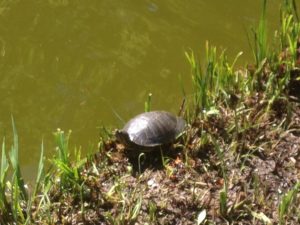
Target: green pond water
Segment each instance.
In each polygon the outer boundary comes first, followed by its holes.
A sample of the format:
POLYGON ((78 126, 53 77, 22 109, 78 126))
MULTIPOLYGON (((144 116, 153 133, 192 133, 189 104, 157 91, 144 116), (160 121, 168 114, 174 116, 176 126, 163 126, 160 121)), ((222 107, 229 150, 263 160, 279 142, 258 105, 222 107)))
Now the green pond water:
MULTIPOLYGON (((238 62, 241 66, 252 61, 250 49, 247 38, 247 33, 251 27, 256 26, 260 14, 261 0, 192 0, 188 1, 178 0, 158 0, 154 1, 140 0, 88 0, 84 1, 74 0, 10 0, 0 2, 0 137, 6 137, 9 145, 11 138, 11 114, 14 117, 19 135, 19 151, 22 170, 27 178, 35 177, 40 151, 40 145, 43 138, 47 157, 55 154, 53 132, 58 128, 65 130, 72 129, 71 149, 81 146, 83 152, 96 151, 100 126, 121 127, 123 123, 117 115, 125 121, 144 110, 144 103, 150 91, 153 95, 153 109, 167 110, 176 113, 182 101, 180 75, 187 94, 192 92, 189 66, 183 52, 193 49, 203 60, 206 40, 221 49, 226 47, 228 55, 232 58, 240 51, 245 52, 238 62)), ((279 23, 279 1, 269 1, 268 10, 269 30, 275 29, 279 23)))

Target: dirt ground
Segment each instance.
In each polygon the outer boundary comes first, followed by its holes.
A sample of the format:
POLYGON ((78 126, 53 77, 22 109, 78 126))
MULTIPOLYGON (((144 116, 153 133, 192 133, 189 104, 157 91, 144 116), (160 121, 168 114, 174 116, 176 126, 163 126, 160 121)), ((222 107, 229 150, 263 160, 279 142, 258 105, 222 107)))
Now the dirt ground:
MULTIPOLYGON (((290 101, 275 101, 269 113, 263 114, 266 103, 262 101, 263 97, 257 94, 245 101, 245 109, 251 109, 250 113, 238 119, 248 121, 249 127, 234 131, 229 127, 233 119, 233 112, 227 109, 220 108, 220 116, 212 116, 205 119, 196 119, 189 127, 185 135, 175 145, 156 151, 140 155, 124 148, 121 144, 112 139, 108 140, 97 154, 89 160, 82 172, 83 185, 81 197, 75 197, 71 193, 52 192, 52 197, 57 203, 53 205, 53 221, 58 224, 196 224, 200 218, 199 214, 205 217, 201 224, 277 224, 279 220, 279 206, 284 195, 296 185, 300 178, 300 108, 297 96, 290 101)), ((300 224, 300 197, 298 193, 284 216, 285 224, 300 224)), ((297 94, 300 90, 296 82, 290 86, 290 93, 297 94)))

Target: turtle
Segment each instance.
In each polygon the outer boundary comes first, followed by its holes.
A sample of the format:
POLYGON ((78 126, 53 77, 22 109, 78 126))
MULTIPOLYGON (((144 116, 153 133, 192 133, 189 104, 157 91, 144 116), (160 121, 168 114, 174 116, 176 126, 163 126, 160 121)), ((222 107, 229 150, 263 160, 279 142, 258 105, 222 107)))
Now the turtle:
POLYGON ((174 142, 179 135, 184 131, 186 124, 185 120, 170 113, 165 111, 151 111, 142 113, 129 120, 121 130, 116 130, 115 135, 117 140, 130 149, 136 149, 146 151, 152 150, 158 147, 174 142))

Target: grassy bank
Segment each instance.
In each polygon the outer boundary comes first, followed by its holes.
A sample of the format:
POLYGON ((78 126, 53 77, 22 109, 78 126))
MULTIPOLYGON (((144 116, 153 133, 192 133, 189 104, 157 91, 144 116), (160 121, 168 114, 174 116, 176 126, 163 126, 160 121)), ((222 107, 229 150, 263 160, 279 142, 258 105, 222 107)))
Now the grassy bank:
MULTIPOLYGON (((92 156, 82 157, 78 150, 70 152, 69 146, 70 134, 59 130, 55 131, 56 152, 53 158, 45 159, 43 144, 41 144, 41 154, 38 171, 34 188, 28 188, 22 176, 18 159, 18 135, 13 121, 13 145, 7 150, 4 139, 2 143, 0 174, 0 224, 238 224, 300 224, 300 179, 300 39, 300 24, 294 1, 284 0, 282 4, 279 28, 271 38, 267 36, 267 22, 265 18, 267 6, 264 0, 259 26, 250 30, 248 36, 254 59, 246 68, 236 68, 235 64, 242 53, 238 53, 235 59, 230 63, 224 51, 219 53, 213 45, 206 44, 206 61, 200 63, 193 51, 184 53, 191 68, 191 77, 193 84, 193 96, 187 96, 183 110, 184 117, 189 125, 183 136, 171 147, 160 152, 134 154, 116 141, 112 132, 103 129, 99 144, 99 148, 92 156), (45 160, 49 160, 51 164, 49 168, 45 168, 45 160)), ((151 110, 151 95, 145 103, 145 111, 151 110)))

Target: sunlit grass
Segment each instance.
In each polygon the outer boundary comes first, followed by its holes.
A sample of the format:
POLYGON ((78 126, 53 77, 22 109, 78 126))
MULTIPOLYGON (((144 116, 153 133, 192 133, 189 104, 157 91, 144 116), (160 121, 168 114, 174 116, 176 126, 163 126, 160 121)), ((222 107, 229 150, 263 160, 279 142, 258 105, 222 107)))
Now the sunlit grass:
POLYGON ((86 161, 86 159, 81 159, 81 154, 80 150, 75 150, 75 159, 74 164, 70 164, 72 162, 69 150, 69 139, 71 134, 70 130, 66 135, 63 130, 62 132, 59 128, 54 134, 57 146, 57 151, 58 153, 57 157, 53 160, 53 164, 56 166, 59 173, 60 181, 62 189, 63 188, 73 187, 75 185, 80 185, 81 181, 80 172, 79 173, 80 168, 86 161))
MULTIPOLYGON (((262 210, 270 206, 265 194, 263 185, 256 174, 251 174, 250 184, 254 192, 254 196, 245 198, 233 203, 229 201, 229 188, 232 183, 232 177, 228 177, 228 165, 224 154, 229 152, 239 165, 241 172, 252 157, 259 152, 263 155, 266 145, 274 146, 274 143, 265 143, 261 137, 248 137, 248 131, 255 133, 258 128, 269 125, 274 133, 287 130, 291 122, 292 107, 287 91, 287 87, 290 81, 290 71, 299 65, 299 55, 297 43, 300 32, 300 25, 295 7, 295 1, 283 1, 281 12, 281 21, 279 30, 275 32, 273 39, 274 43, 270 44, 267 34, 267 23, 266 19, 267 1, 264 0, 260 19, 257 28, 252 30, 248 38, 253 51, 254 64, 245 69, 237 69, 236 64, 243 52, 238 52, 232 62, 229 61, 225 51, 218 52, 217 47, 210 45, 207 41, 205 48, 205 58, 202 63, 193 51, 184 53, 191 68, 191 78, 193 86, 193 92, 192 96, 186 96, 183 88, 184 97, 188 103, 184 110, 185 119, 190 123, 198 123, 197 128, 184 136, 183 146, 185 165, 191 168, 193 159, 205 149, 216 155, 217 162, 208 162, 203 160, 201 169, 206 173, 211 169, 210 164, 214 163, 214 169, 221 174, 220 188, 217 193, 219 201, 217 214, 229 223, 234 221, 243 216, 251 217, 254 224, 258 221, 271 225, 270 215, 266 215, 263 211, 258 211, 252 206, 258 204, 262 210), (266 118, 272 114, 274 105, 279 102, 284 103, 285 115, 273 124, 267 124, 266 118), (222 142, 218 139, 223 131, 227 136, 222 142), (221 120, 226 122, 218 126, 214 126, 213 122, 217 124, 221 120), (252 141, 250 144, 246 141, 246 137, 252 141), (216 129, 209 130, 212 126, 216 129), (251 104, 247 102, 253 100, 251 104)), ((37 174, 33 191, 28 191, 22 176, 18 156, 19 150, 17 129, 12 118, 13 136, 13 143, 8 155, 5 139, 2 140, 0 175, 0 223, 31 224, 38 218, 49 224, 55 223, 52 213, 58 211, 55 207, 55 199, 71 199, 80 203, 80 214, 83 219, 88 212, 89 200, 93 197, 87 184, 95 182, 94 186, 99 186, 97 178, 103 175, 114 174, 106 179, 112 180, 112 184, 107 191, 99 194, 94 207, 109 207, 114 204, 113 212, 108 210, 102 215, 109 224, 132 224, 137 221, 145 199, 143 191, 138 189, 142 170, 141 166, 146 154, 140 154, 137 160, 138 164, 138 176, 136 180, 136 187, 129 189, 123 179, 132 172, 130 168, 123 177, 120 173, 109 168, 108 163, 112 158, 105 150, 105 143, 112 140, 113 136, 112 132, 104 128, 99 142, 99 154, 105 155, 100 159, 93 161, 96 156, 82 157, 80 149, 75 149, 75 153, 72 157, 69 143, 71 132, 66 133, 59 128, 54 134, 56 153, 50 160, 51 166, 47 171, 45 165, 44 146, 42 141, 37 174), (12 174, 11 179, 7 179, 10 170, 12 174)), ((295 204, 300 185, 299 180, 294 187, 286 193, 279 196, 278 211, 279 223, 284 224, 285 220, 294 213, 299 213, 295 204)), ((172 158, 166 157, 161 149, 161 162, 167 177, 171 177, 177 169, 171 166, 172 158)), ((157 222, 159 207, 155 202, 149 201, 148 208, 149 221, 153 223, 157 222)), ((209 211, 198 206, 201 210, 195 216, 195 223, 199 224, 212 222, 208 215, 209 211)), ((144 105, 144 112, 151 111, 152 97, 150 92, 144 105)), ((118 147, 112 142, 109 149, 118 147)))
MULTIPOLYGON (((1 159, 0 176, 0 209, 4 212, 1 214, 6 215, 8 214, 8 206, 9 208, 8 201, 6 195, 6 182, 7 172, 9 167, 5 152, 5 139, 3 139, 2 146, 2 155, 1 159)), ((3 223, 5 218, 0 218, 0 222, 3 223)))
MULTIPOLYGON (((279 205, 279 224, 285 224, 285 220, 286 222, 288 215, 289 217, 289 209, 292 207, 293 201, 296 196, 299 192, 300 188, 300 182, 298 182, 294 187, 283 196, 282 197, 281 201, 279 205)), ((296 205, 293 207, 297 207, 296 205)))
POLYGON ((222 99, 224 104, 232 106, 233 100, 232 102, 233 95, 238 94, 242 92, 246 82, 248 81, 243 78, 241 73, 234 71, 234 67, 238 59, 242 54, 242 52, 238 53, 232 63, 229 63, 226 55, 224 50, 218 57, 216 47, 211 47, 207 41, 206 46, 206 60, 205 69, 201 68, 201 64, 195 55, 192 51, 190 53, 186 52, 185 54, 191 67, 192 85, 193 83, 194 92, 193 103, 191 104, 195 111, 194 116, 203 115, 206 113, 210 114, 213 113, 217 113, 216 106, 216 101, 222 99))
POLYGON ((152 95, 152 93, 149 93, 147 99, 147 101, 145 101, 145 105, 144 110, 146 112, 150 112, 151 110, 152 95))

